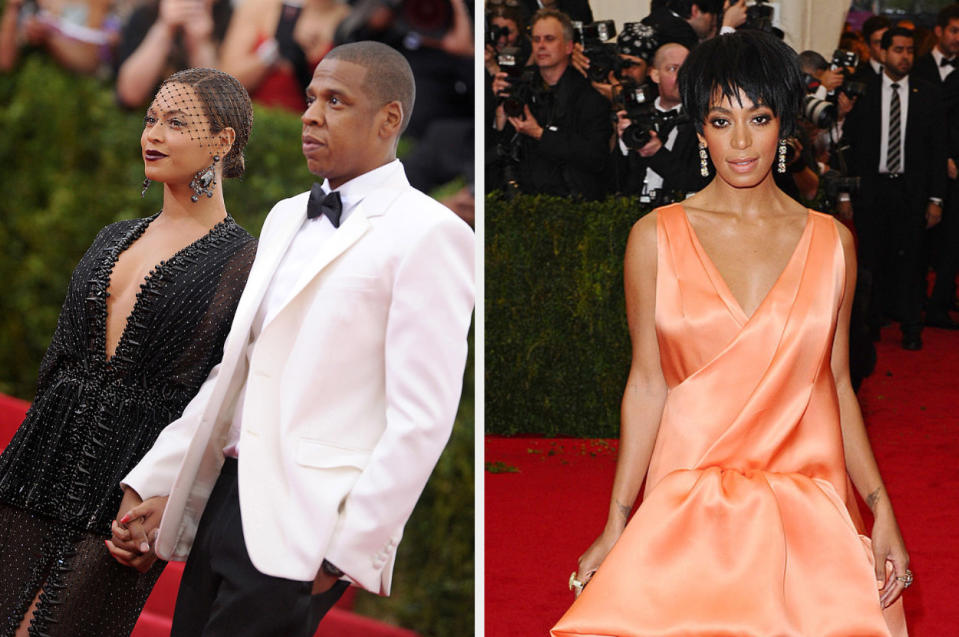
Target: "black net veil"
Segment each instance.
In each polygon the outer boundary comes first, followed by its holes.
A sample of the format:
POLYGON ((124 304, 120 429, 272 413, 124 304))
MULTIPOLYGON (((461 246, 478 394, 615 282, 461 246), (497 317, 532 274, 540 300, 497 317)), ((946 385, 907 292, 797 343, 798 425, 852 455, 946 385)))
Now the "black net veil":
POLYGON ((167 126, 177 127, 202 145, 213 145, 215 136, 229 126, 235 133, 235 140, 229 152, 221 158, 225 179, 243 176, 245 165, 243 152, 252 131, 253 113, 251 101, 247 91, 236 78, 219 70, 208 68, 190 68, 173 74, 165 80, 158 91, 151 108, 157 110, 157 104, 164 104, 163 109, 181 113, 183 117, 159 117, 157 121, 167 126))

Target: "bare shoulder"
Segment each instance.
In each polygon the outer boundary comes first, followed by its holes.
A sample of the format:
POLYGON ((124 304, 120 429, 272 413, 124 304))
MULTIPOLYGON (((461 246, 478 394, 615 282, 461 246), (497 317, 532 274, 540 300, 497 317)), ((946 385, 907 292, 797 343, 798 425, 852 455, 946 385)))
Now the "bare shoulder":
POLYGON ((850 257, 854 256, 856 248, 853 233, 842 223, 837 219, 833 217, 832 221, 838 233, 841 244, 847 261, 848 261, 850 257))
POLYGON ((655 210, 648 213, 635 222, 631 229, 627 245, 627 257, 643 254, 651 252, 655 254, 657 242, 657 228, 658 212, 655 210))

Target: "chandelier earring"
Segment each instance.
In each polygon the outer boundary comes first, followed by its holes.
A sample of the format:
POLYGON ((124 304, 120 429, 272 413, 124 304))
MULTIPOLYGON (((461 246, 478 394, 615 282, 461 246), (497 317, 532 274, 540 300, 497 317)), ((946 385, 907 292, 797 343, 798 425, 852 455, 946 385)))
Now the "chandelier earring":
POLYGON ((700 173, 703 178, 708 177, 709 175, 707 148, 705 144, 700 143, 699 147, 700 167, 700 173))
POLYGON ((197 172, 189 184, 194 193, 190 198, 194 203, 198 201, 200 196, 205 194, 208 198, 212 198, 216 184, 216 177, 215 168, 220 159, 219 155, 214 155, 212 164, 207 168, 197 172))
POLYGON ((777 173, 782 174, 786 172, 786 159, 787 147, 785 139, 780 139, 778 147, 777 160, 777 173))
POLYGON ((152 182, 150 178, 146 178, 143 180, 141 194, 141 199, 144 198, 146 192, 152 182))

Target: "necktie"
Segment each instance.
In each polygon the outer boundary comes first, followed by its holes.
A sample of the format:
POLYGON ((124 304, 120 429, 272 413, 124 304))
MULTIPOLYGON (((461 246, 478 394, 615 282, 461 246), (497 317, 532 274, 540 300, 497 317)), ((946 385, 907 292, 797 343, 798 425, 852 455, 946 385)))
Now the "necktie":
POLYGON ((901 172, 901 158, 900 147, 901 133, 900 129, 901 111, 900 112, 901 105, 898 91, 899 87, 899 83, 891 83, 892 94, 890 102, 887 159, 886 169, 890 173, 897 173, 901 172))
POLYGON ((342 209, 342 205, 339 192, 333 191, 328 194, 324 192, 320 184, 314 183, 311 190, 307 208, 307 217, 312 220, 317 218, 324 214, 328 217, 335 228, 339 228, 342 209))

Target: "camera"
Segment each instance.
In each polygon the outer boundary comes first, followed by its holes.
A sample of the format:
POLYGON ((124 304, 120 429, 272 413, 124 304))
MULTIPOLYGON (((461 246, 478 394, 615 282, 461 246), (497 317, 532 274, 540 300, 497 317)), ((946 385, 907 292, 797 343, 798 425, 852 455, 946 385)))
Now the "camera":
POLYGON ((686 116, 676 114, 672 112, 663 112, 654 108, 655 94, 651 87, 645 84, 640 85, 630 82, 624 82, 618 92, 614 94, 613 106, 614 110, 625 110, 627 118, 631 120, 631 124, 624 130, 621 136, 623 143, 628 149, 637 150, 646 145, 651 139, 652 132, 659 134, 667 123, 678 123, 686 116))
POLYGON ((838 110, 836 104, 828 100, 820 99, 808 93, 803 99, 802 114, 804 118, 819 128, 823 129, 828 128, 835 124, 838 118, 838 110))
POLYGON ((839 90, 852 100, 865 94, 866 86, 864 82, 856 81, 851 79, 853 70, 857 67, 859 60, 858 54, 852 51, 848 51, 841 49, 836 49, 833 54, 830 64, 830 69, 834 71, 841 71, 844 76, 844 81, 839 90))
POLYGON ((742 26, 744 28, 759 30, 769 33, 773 32, 772 22, 775 9, 767 4, 769 0, 755 0, 754 4, 751 5, 746 8, 746 19, 742 26))
POLYGON ((510 117, 521 117, 524 112, 524 105, 531 104, 534 100, 534 91, 533 87, 534 69, 524 65, 525 60, 519 47, 508 46, 501 49, 497 56, 497 63, 502 72, 506 72, 506 79, 510 85, 509 94, 503 97, 502 102, 506 115, 510 117))
POLYGON ((617 46, 608 42, 617 35, 614 20, 602 20, 584 25, 580 22, 573 22, 574 41, 583 44, 583 53, 589 60, 588 80, 595 82, 606 83, 610 72, 619 73, 622 63, 617 46))
POLYGON ((501 38, 509 38, 510 30, 507 26, 500 26, 493 24, 487 19, 486 32, 486 43, 495 47, 501 38))
POLYGON ((820 177, 820 187, 823 194, 822 203, 822 207, 827 210, 834 210, 840 193, 847 193, 851 195, 857 194, 860 189, 860 177, 852 176, 844 176, 838 171, 834 169, 828 169, 820 177))

